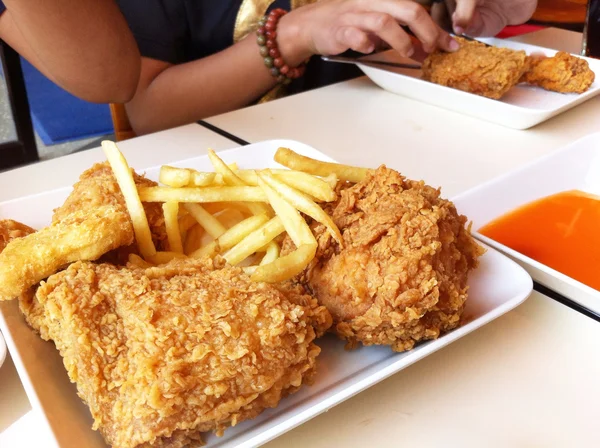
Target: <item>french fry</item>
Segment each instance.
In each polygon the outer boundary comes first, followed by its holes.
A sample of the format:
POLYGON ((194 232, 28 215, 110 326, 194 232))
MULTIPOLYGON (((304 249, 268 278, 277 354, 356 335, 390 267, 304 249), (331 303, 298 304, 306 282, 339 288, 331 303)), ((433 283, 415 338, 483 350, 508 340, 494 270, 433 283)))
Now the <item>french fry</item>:
POLYGON ((191 253, 190 256, 194 258, 200 258, 204 256, 208 256, 212 257, 220 253, 233 247, 257 229, 269 221, 268 215, 264 215, 252 216, 240 222, 232 227, 211 243, 191 253))
POLYGON ((251 280, 259 282, 264 282, 273 283, 285 281, 301 273, 308 265, 316 254, 317 244, 303 244, 294 251, 289 254, 279 258, 270 263, 258 266, 251 275, 251 280))
POLYGON ((256 186, 258 185, 257 180, 256 170, 237 170, 239 171, 235 171, 235 173, 246 185, 251 186, 256 186))
POLYGON ((128 261, 135 266, 140 267, 138 268, 146 269, 154 266, 150 263, 149 263, 136 254, 131 253, 128 257, 128 261))
POLYGON ((205 210, 213 215, 215 215, 229 208, 233 208, 235 207, 233 202, 225 202, 221 203, 203 203, 202 205, 205 210))
MULTIPOLYGON (((290 204, 295 208, 300 211, 311 217, 318 222, 326 226, 332 236, 338 243, 343 248, 343 241, 342 236, 338 228, 329 215, 308 196, 306 194, 299 192, 273 176, 266 172, 259 172, 258 176, 276 192, 290 204)), ((271 196, 266 192, 268 197, 271 196)))
POLYGON ((215 178, 213 182, 214 185, 225 185, 225 183, 223 177, 220 173, 216 173, 215 176, 215 178))
POLYGON ((303 244, 316 244, 316 240, 306 222, 297 210, 283 198, 264 181, 259 173, 258 180, 259 185, 263 189, 276 213, 281 219, 286 231, 297 247, 303 244))
POLYGON ((191 187, 202 187, 212 185, 215 183, 216 173, 204 172, 199 172, 195 170, 191 170, 190 180, 188 185, 191 187))
MULTIPOLYGON (((102 141, 102 147, 112 169, 125 200, 126 206, 132 221, 135 236, 140 252, 144 258, 154 255, 156 252, 146 214, 140 197, 130 168, 126 160, 114 142, 113 141, 102 141)), ((258 187, 253 187, 259 189, 258 187)))
POLYGON ((276 237, 285 231, 285 228, 280 217, 276 216, 248 235, 224 254, 223 257, 229 264, 236 265, 261 248, 272 241, 276 237))
POLYGON ((288 148, 279 148, 274 157, 275 161, 291 169, 302 171, 311 174, 324 177, 334 172, 340 180, 355 182, 359 182, 364 179, 367 174, 370 170, 365 168, 354 167, 335 163, 319 161, 296 153, 288 148))
POLYGON ((322 180, 328 184, 332 189, 335 189, 339 180, 336 174, 335 173, 331 173, 327 176, 322 178, 322 180))
POLYGON ((183 259, 188 258, 186 255, 179 253, 168 251, 159 251, 161 252, 156 252, 156 254, 148 258, 148 261, 156 265, 166 264, 167 263, 174 259, 183 259))
MULTIPOLYGON (((211 149, 208 152, 209 158, 216 172, 222 175, 226 185, 233 186, 248 186, 241 178, 237 176, 233 170, 211 149)), ((255 204, 251 203, 246 205, 254 215, 260 215, 265 213, 270 215, 270 211, 265 204, 255 204)))
POLYGON ((186 187, 182 188, 162 187, 140 187, 138 190, 141 201, 146 202, 163 202, 174 201, 182 203, 207 203, 230 202, 267 202, 267 198, 260 187, 250 186, 218 186, 216 187, 206 187, 198 188, 186 187))
MULTIPOLYGON (((317 200, 325 202, 330 202, 336 200, 336 195, 334 190, 337 179, 333 173, 333 178, 330 178, 326 181, 305 172, 285 169, 271 169, 270 172, 276 178, 290 186, 311 196, 317 200)), ((258 185, 257 174, 256 170, 241 170, 234 173, 240 178, 249 186, 258 185)))
POLYGON ((165 185, 178 188, 187 186, 190 182, 191 175, 191 171, 187 169, 183 168, 178 168, 166 165, 162 165, 160 169, 159 176, 159 182, 165 185))
POLYGON ((205 210, 200 204, 187 203, 183 205, 188 211, 204 229, 210 236, 216 239, 227 230, 219 221, 219 220, 205 210))
POLYGON ((179 168, 166 165, 162 165, 160 170, 159 177, 159 182, 165 185, 176 188, 187 187, 199 187, 211 185, 214 183, 216 173, 204 172, 199 172, 195 170, 186 168, 179 168))
POLYGON ((204 230, 200 224, 196 223, 187 233, 184 242, 184 254, 189 255, 196 250, 202 246, 202 241, 205 234, 204 230))
POLYGON ((285 170, 278 172, 273 172, 273 176, 280 181, 320 201, 327 202, 333 202, 336 198, 336 193, 329 183, 319 178, 303 172, 289 170, 286 172, 285 170))
POLYGON ((198 223, 197 222, 196 220, 192 215, 188 213, 180 218, 179 219, 179 229, 180 233, 182 236, 182 240, 184 239, 183 235, 191 228, 198 223))
POLYGON ((236 210, 246 215, 250 213, 249 210, 244 202, 223 202, 221 203, 203 203, 202 205, 210 214, 216 215, 225 211, 225 210, 232 209, 236 210))
POLYGON ((170 251, 179 253, 183 253, 183 247, 181 237, 179 230, 178 213, 179 204, 176 202, 167 202, 162 205, 165 221, 165 225, 170 251))
POLYGON ((247 185, 242 179, 238 177, 232 169, 216 154, 214 150, 209 149, 208 154, 210 160, 216 172, 222 175, 225 183, 231 186, 243 186, 247 185))
POLYGON ((245 214, 237 208, 227 208, 213 215, 223 224, 224 227, 228 229, 232 227, 246 218, 245 214))
POLYGON ((276 241, 272 241, 266 246, 266 250, 265 254, 260 263, 260 265, 264 265, 273 262, 279 257, 280 251, 279 245, 278 245, 276 241))

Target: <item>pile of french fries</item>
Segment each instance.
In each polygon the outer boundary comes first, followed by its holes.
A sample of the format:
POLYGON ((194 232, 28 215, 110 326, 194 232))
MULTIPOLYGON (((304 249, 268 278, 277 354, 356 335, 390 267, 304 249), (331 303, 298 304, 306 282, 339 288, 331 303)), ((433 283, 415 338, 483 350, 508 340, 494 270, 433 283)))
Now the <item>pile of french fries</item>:
POLYGON ((323 224, 338 243, 344 245, 341 233, 331 218, 317 203, 336 200, 335 187, 338 181, 359 182, 370 170, 316 160, 302 156, 286 148, 281 148, 276 152, 275 161, 290 169, 243 170, 235 164, 229 166, 213 151, 209 149, 209 157, 215 172, 200 172, 192 169, 162 166, 159 177, 160 187, 137 187, 126 159, 113 142, 104 141, 102 145, 125 199, 132 221, 140 256, 132 254, 129 261, 141 267, 148 267, 166 263, 176 258, 194 258, 222 256, 230 265, 240 265, 253 280, 273 283, 288 280, 304 270, 315 256, 318 243, 301 213, 323 224), (153 243, 150 230, 143 206, 143 202, 161 202, 163 208, 169 251, 157 251, 153 243), (285 231, 297 248, 292 252, 281 257, 278 239, 285 231))

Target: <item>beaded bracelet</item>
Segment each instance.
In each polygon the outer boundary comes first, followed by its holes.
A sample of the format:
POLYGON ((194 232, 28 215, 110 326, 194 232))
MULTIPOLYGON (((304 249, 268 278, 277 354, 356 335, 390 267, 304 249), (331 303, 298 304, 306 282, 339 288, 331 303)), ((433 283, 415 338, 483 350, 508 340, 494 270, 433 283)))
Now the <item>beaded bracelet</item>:
POLYGON ((269 69, 272 76, 276 78, 279 83, 288 84, 293 80, 299 78, 304 74, 306 67, 306 62, 294 68, 290 68, 282 59, 276 40, 277 35, 276 31, 279 19, 288 12, 280 8, 275 8, 258 22, 257 37, 257 41, 260 53, 264 60, 265 66, 269 69))

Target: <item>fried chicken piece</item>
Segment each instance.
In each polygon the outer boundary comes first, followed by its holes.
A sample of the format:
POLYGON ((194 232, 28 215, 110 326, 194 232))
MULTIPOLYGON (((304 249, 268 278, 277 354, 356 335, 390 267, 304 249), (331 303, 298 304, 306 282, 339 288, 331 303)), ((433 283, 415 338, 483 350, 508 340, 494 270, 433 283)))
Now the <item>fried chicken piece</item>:
POLYGON ((551 57, 539 56, 529 56, 529 68, 521 78, 521 82, 525 82, 537 86, 541 87, 547 90, 562 93, 582 93, 588 90, 595 80, 595 73, 590 69, 587 61, 565 52, 558 52, 555 56, 551 57))
POLYGON ((26 225, 10 219, 0 220, 0 254, 8 244, 8 243, 14 239, 21 238, 35 232, 34 229, 26 225))
POLYGON ((225 266, 221 259, 207 260, 175 260, 166 265, 144 269, 86 262, 77 262, 43 282, 34 296, 24 297, 21 306, 29 322, 45 340, 53 340, 61 354, 70 378, 76 383, 79 395, 88 405, 94 419, 94 426, 114 448, 133 448, 201 446, 201 432, 213 431, 220 433, 227 427, 256 416, 313 379, 319 348, 313 342, 317 332, 324 332, 331 320, 326 309, 309 296, 298 296, 292 287, 284 292, 266 283, 255 283, 239 268, 225 266))
POLYGON ((469 41, 462 38, 455 38, 460 44, 460 49, 455 52, 449 53, 438 50, 427 57, 423 64, 423 78, 428 81, 494 99, 499 99, 518 83, 524 73, 528 68, 528 60, 525 52, 489 46, 477 41, 469 41))
POLYGON ((11 300, 31 287, 69 263, 79 260, 93 260, 113 249, 133 242, 133 233, 129 216, 126 211, 114 206, 103 206, 93 210, 85 209, 73 212, 62 220, 28 236, 11 241, 0 255, 0 300, 11 300))
MULTIPOLYGON (((12 241, 26 236, 35 233, 35 229, 14 220, 7 219, 5 220, 0 220, 0 255, 7 245, 12 241)), ((20 297, 20 301, 26 306, 31 303, 35 290, 34 288, 30 288, 20 297)))
MULTIPOLYGON (((111 251, 119 248, 119 252, 113 253, 111 259, 120 260, 133 250, 134 236, 132 224, 124 200, 108 162, 95 165, 90 169, 83 173, 64 205, 55 211, 51 225, 39 231, 9 243, 0 254, 0 300, 10 300, 25 292, 30 287, 72 262, 80 260, 95 260, 111 251)), ((166 238, 164 228, 164 219, 159 204, 147 204, 145 207, 155 242, 160 245, 166 238)), ((155 185, 155 183, 135 174, 136 183, 140 185, 155 185)))
MULTIPOLYGON (((62 206, 54 211, 53 222, 60 221, 73 212, 82 209, 93 209, 105 205, 111 205, 118 206, 126 210, 125 201, 111 167, 108 162, 96 164, 82 174, 74 187, 72 192, 62 206)), ((164 249, 167 239, 164 222, 164 216, 161 205, 157 203, 144 203, 144 208, 152 234, 153 240, 156 246, 164 249)), ((141 187, 156 186, 157 183, 137 174, 132 170, 133 177, 136 185, 141 187)))
MULTIPOLYGON (((345 247, 341 249, 322 225, 313 224, 319 245, 316 257, 299 279, 332 314, 334 321, 333 331, 348 342, 349 349, 360 343, 367 345, 379 344, 390 345, 394 351, 410 350, 416 342, 436 338, 442 333, 458 327, 467 297, 467 274, 477 266, 477 258, 484 252, 465 228, 467 218, 459 215, 451 202, 440 197, 440 191, 419 182, 408 180, 395 171, 382 166, 359 183, 341 190, 339 202, 329 206, 328 211, 343 234, 345 247)), ((289 252, 291 243, 288 238, 282 253, 289 252)))

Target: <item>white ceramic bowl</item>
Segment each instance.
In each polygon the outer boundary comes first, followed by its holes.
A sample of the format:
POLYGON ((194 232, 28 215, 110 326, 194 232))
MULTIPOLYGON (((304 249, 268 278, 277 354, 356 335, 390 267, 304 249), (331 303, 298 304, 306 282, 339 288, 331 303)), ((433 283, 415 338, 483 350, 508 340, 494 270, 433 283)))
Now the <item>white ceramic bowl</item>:
MULTIPOLYGON (((453 199, 459 211, 473 221, 474 236, 480 240, 508 255, 524 267, 530 274, 534 280, 572 300, 596 314, 600 315, 600 291, 586 285, 477 232, 483 225, 520 206, 540 198, 564 191, 575 189, 594 194, 600 194, 600 132, 587 136, 561 149, 513 171, 474 188, 453 199)), ((600 248, 590 248, 598 252, 600 248)))

